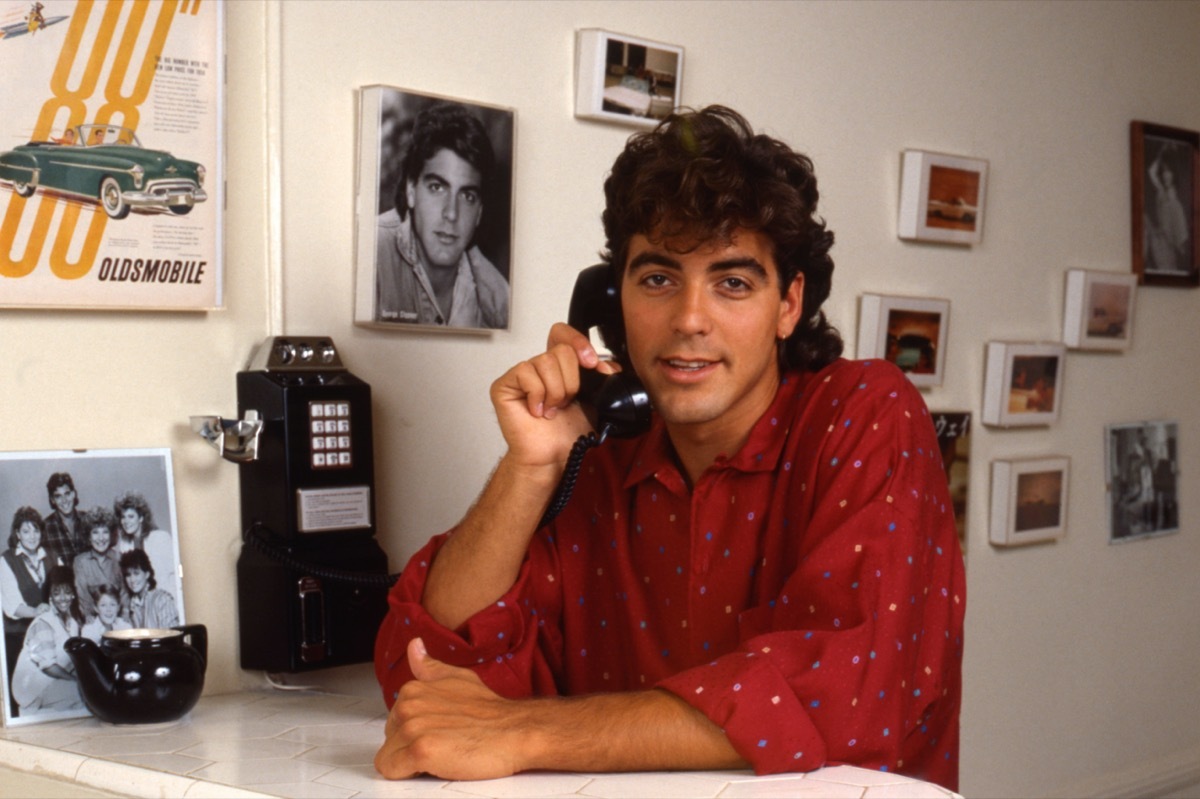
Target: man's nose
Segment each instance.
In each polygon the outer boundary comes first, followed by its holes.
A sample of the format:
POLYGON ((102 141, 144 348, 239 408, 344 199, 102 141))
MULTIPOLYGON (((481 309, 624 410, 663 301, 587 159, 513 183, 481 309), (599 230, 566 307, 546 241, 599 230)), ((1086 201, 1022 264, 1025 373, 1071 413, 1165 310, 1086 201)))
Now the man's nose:
POLYGON ((708 306, 710 298, 702 285, 691 285, 685 284, 676 296, 674 319, 674 326, 677 332, 686 335, 706 334, 711 328, 711 319, 708 306))
POLYGON ((449 195, 446 200, 443 206, 443 217, 446 221, 455 222, 459 215, 459 207, 458 209, 459 198, 453 195, 449 195))

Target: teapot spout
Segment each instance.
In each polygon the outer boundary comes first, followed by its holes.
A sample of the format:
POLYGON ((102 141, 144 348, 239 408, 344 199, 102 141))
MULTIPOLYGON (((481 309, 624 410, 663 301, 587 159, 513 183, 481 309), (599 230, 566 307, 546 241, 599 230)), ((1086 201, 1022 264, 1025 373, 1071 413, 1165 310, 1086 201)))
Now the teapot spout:
POLYGON ((62 646, 75 665, 76 676, 80 684, 82 694, 85 698, 90 695, 99 696, 111 694, 113 687, 112 678, 101 665, 101 660, 106 659, 95 642, 85 637, 71 637, 62 646))

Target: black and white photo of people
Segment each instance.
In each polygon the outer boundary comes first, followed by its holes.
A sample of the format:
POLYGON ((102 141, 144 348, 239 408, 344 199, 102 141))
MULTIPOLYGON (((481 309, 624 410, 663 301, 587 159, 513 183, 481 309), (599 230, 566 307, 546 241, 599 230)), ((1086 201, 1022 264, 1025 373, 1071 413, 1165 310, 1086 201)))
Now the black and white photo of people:
POLYGON ((0 518, 5 526, 5 542, 0 558, 0 603, 4 626, 3 714, 7 725, 87 715, 76 681, 74 666, 63 645, 69 638, 83 635, 99 642, 104 632, 135 628, 167 628, 183 623, 182 591, 179 581, 179 556, 168 450, 113 450, 34 453, 0 453, 0 518))

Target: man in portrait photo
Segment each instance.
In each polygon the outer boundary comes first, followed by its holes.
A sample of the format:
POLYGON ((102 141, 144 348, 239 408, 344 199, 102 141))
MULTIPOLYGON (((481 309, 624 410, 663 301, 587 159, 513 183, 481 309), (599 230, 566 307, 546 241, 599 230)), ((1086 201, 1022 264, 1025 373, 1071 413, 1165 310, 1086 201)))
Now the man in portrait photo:
POLYGON ((393 206, 377 218, 374 322, 486 329, 507 329, 509 313, 509 284, 504 272, 485 255, 479 244, 481 225, 489 211, 486 200, 493 196, 492 184, 497 178, 497 154, 480 117, 464 104, 438 101, 420 110, 411 125, 411 137, 401 159, 393 206))

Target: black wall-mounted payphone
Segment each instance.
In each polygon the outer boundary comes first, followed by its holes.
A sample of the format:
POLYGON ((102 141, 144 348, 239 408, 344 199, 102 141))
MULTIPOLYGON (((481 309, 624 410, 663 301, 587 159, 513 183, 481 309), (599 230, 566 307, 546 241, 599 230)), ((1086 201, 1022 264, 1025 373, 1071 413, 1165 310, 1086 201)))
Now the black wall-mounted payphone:
POLYGON ((276 672, 296 672, 372 660, 375 635, 386 612, 389 581, 386 556, 375 540, 373 445, 370 386, 347 371, 329 337, 271 337, 259 347, 245 371, 237 373, 238 410, 244 430, 258 439, 230 459, 239 462, 243 545, 237 567, 241 667, 276 672))

